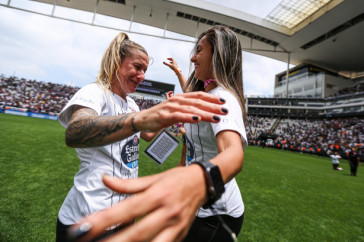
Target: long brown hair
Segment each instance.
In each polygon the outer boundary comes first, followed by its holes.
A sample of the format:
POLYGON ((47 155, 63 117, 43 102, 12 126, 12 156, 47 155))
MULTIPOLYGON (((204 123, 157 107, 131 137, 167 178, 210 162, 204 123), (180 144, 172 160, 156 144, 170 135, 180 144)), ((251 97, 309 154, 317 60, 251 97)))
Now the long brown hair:
MULTIPOLYGON (((217 25, 210 28, 200 35, 192 52, 196 53, 198 43, 202 38, 206 36, 206 40, 211 44, 212 57, 211 68, 212 74, 215 79, 217 85, 232 93, 238 100, 242 110, 244 122, 246 121, 246 117, 244 96, 243 87, 242 64, 243 59, 242 56, 242 51, 240 42, 237 36, 233 31, 226 27, 221 25, 217 25)), ((202 81, 198 80, 194 77, 194 70, 185 84, 184 90, 191 91, 203 91, 204 89, 202 81)))

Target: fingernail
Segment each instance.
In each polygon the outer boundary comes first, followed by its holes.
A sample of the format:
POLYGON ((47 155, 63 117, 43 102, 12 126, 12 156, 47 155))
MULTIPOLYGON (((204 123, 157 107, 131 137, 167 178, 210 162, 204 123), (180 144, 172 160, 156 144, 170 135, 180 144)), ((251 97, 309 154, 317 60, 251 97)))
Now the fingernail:
POLYGON ((221 98, 220 99, 221 102, 226 102, 225 99, 221 98))
POLYGON ((194 121, 198 120, 198 116, 193 116, 193 120, 196 120, 194 121))
POLYGON ((84 222, 76 229, 70 229, 67 231, 69 240, 72 241, 76 241, 87 234, 91 229, 92 228, 92 224, 88 222, 84 222))
POLYGON ((217 116, 213 116, 213 118, 215 121, 219 121, 221 119, 217 116))
POLYGON ((102 179, 112 179, 112 177, 105 173, 102 175, 102 179))
POLYGON ((221 109, 223 113, 228 113, 228 110, 225 108, 223 108, 221 109))

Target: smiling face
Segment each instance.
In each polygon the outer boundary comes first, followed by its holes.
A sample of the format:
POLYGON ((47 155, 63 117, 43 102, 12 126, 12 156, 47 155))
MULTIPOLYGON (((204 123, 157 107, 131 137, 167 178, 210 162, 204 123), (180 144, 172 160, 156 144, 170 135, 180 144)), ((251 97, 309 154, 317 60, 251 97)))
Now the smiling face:
POLYGON ((136 89, 140 82, 142 82, 145 78, 145 73, 149 65, 149 61, 148 57, 144 52, 140 51, 135 51, 133 55, 125 57, 120 66, 118 73, 118 78, 115 78, 112 83, 112 91, 120 96, 126 100, 126 95, 130 93, 134 93, 136 89))
POLYGON ((200 80, 204 81, 213 78, 212 73, 211 67, 212 57, 212 51, 211 44, 207 41, 206 36, 205 36, 200 39, 196 49, 196 53, 194 55, 191 59, 191 61, 194 65, 195 69, 195 75, 194 77, 200 80))

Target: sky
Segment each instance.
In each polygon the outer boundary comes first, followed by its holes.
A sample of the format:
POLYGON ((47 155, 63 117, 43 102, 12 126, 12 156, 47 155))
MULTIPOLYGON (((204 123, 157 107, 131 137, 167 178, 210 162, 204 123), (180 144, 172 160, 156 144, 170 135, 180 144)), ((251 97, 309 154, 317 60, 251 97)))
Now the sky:
MULTIPOLYGON (((9 8, 0 5, 0 75, 15 76, 32 80, 70 85, 80 87, 95 81, 100 65, 103 54, 112 40, 120 31, 129 29, 130 22, 100 15, 96 16, 95 23, 99 25, 106 25, 120 30, 110 29, 77 23, 9 8)), ((172 40, 131 33, 127 33, 131 39, 145 47, 152 59, 145 78, 149 80, 163 82, 175 85, 175 93, 182 93, 177 77, 170 69, 163 64, 167 57, 173 57, 177 62, 184 75, 188 76, 192 69, 190 63, 191 52, 194 45, 192 42, 172 40)), ((243 51, 243 71, 244 93, 248 96, 273 96, 275 74, 286 70, 287 63, 249 53, 243 51)), ((211 2, 227 6, 264 18, 281 0, 257 0, 253 1, 245 0, 207 0, 211 2)), ((28 9, 48 14, 52 13, 52 6, 38 3, 27 0, 11 0, 11 6, 28 9)), ((92 21, 92 14, 58 7, 55 10, 54 15, 88 22, 92 21)), ((131 28, 133 32, 151 33, 155 35, 163 35, 163 30, 139 24, 133 23, 131 28)), ((195 39, 174 33, 168 31, 167 36, 174 38, 181 38, 190 41, 195 39)), ((7 5, 9 0, 0 0, 0 4, 7 5)))

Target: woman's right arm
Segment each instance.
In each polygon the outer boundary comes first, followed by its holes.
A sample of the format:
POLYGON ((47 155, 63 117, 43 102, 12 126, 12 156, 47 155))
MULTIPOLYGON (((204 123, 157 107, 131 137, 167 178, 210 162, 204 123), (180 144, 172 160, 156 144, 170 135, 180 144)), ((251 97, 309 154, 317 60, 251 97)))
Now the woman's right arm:
POLYGON ((113 116, 100 116, 92 109, 81 106, 73 106, 74 109, 66 129, 66 144, 71 147, 75 147, 79 148, 100 146, 110 144, 126 138, 139 131, 154 132, 158 131, 175 123, 180 122, 196 123, 202 121, 213 122, 217 122, 214 118, 215 114, 224 115, 221 104, 225 102, 218 97, 201 92, 195 92, 175 95, 166 101, 145 110, 139 112, 124 114, 113 116))
POLYGON ((75 105, 70 108, 73 108, 71 117, 67 126, 65 138, 67 146, 71 147, 80 148, 100 146, 110 144, 130 136, 134 133, 131 123, 133 113, 124 114, 115 116, 99 116, 95 110, 86 107, 75 105))

